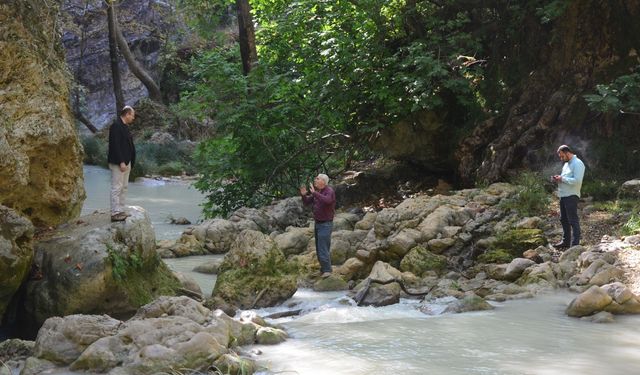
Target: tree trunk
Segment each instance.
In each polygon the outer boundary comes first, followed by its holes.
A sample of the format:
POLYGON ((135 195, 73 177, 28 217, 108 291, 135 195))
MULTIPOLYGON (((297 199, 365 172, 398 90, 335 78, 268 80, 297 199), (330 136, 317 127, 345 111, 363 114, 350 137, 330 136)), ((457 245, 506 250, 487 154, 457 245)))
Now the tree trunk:
POLYGON ((148 91, 150 99, 162 104, 162 96, 159 87, 153 79, 143 67, 136 61, 118 24, 116 12, 113 12, 115 35, 119 49, 126 61, 131 72, 144 84, 148 91))
POLYGON ((85 117, 79 110, 75 109, 74 110, 74 115, 76 119, 82 123, 93 133, 97 133, 98 129, 92 124, 90 120, 85 117))
POLYGON ((72 108, 75 118, 86 126, 92 133, 96 133, 97 129, 91 122, 91 121, 84 116, 81 111, 80 100, 80 94, 79 83, 81 79, 83 66, 82 62, 84 58, 86 47, 86 31, 88 22, 86 18, 86 13, 88 6, 88 0, 85 0, 83 11, 82 30, 80 44, 80 52, 79 63, 75 72, 75 83, 73 86, 73 93, 72 108))
POLYGON ((257 54, 255 40, 255 34, 251 12, 251 8, 248 0, 236 0, 240 42, 240 49, 244 75, 248 75, 254 65, 257 61, 257 54))
POLYGON ((125 104, 125 102, 122 90, 121 79, 119 70, 116 34, 117 27, 116 26, 116 20, 115 7, 113 1, 108 3, 107 16, 108 14, 108 20, 109 42, 110 62, 112 74, 112 79, 116 105, 116 116, 121 111, 125 104))

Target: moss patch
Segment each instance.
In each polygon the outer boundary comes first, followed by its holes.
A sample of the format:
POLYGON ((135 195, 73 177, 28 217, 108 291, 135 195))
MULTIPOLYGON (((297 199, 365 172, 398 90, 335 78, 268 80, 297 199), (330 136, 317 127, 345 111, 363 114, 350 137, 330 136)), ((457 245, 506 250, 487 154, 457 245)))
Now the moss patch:
POLYGON ((478 257, 478 261, 482 263, 499 263, 499 264, 511 262, 515 257, 508 251, 503 249, 491 249, 478 257))
POLYGON ((266 307, 271 305, 270 301, 277 300, 285 300, 291 297, 297 289, 297 276, 292 274, 291 275, 271 276, 258 275, 251 273, 244 269, 233 269, 225 272, 218 276, 214 290, 213 295, 236 305, 241 308, 246 309, 256 307, 266 307))
POLYGON ((402 260, 400 264, 400 269, 403 271, 408 271, 418 276, 422 276, 426 271, 433 271, 440 272, 446 269, 447 265, 447 259, 445 256, 434 254, 422 246, 417 246, 412 249, 407 254, 402 260))
POLYGON ((157 257, 147 262, 126 261, 120 262, 118 271, 117 272, 112 259, 113 274, 115 282, 123 291, 132 305, 139 307, 149 303, 159 296, 171 296, 176 295, 178 290, 181 286, 180 282, 173 274, 166 264, 157 257))
POLYGON ((521 257, 524 251, 546 245, 547 241, 541 229, 512 229, 500 234, 496 236, 496 240, 491 249, 492 250, 501 249, 511 254, 512 258, 517 257, 521 257))

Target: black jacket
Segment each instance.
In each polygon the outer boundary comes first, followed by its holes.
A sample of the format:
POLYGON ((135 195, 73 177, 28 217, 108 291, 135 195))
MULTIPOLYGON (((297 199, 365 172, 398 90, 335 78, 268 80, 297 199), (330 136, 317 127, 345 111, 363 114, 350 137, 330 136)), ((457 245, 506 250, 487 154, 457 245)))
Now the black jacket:
POLYGON ((126 164, 131 163, 131 168, 135 163, 136 153, 135 148, 131 134, 127 125, 124 124, 119 116, 110 127, 109 132, 108 163, 119 165, 122 161, 126 164))

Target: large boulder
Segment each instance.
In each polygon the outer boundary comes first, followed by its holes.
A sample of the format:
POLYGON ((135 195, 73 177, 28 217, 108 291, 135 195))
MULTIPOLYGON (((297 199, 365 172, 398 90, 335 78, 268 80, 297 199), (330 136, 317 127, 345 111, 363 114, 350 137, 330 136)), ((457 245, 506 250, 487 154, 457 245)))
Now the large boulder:
POLYGON ((85 196, 82 169, 82 148, 77 137, 73 114, 68 104, 69 92, 69 83, 62 50, 58 39, 56 14, 59 2, 48 2, 38 0, 34 2, 3 2, 0 6, 0 33, 2 40, 0 51, 0 102, 2 106, 0 113, 0 202, 27 216, 36 226, 56 225, 79 215, 85 196))
POLYGON ((633 179, 635 180, 630 180, 623 183, 620 188, 618 193, 620 198, 640 199, 640 179, 633 179))
POLYGON ((146 211, 138 207, 130 207, 126 210, 132 215, 123 222, 111 223, 108 213, 94 213, 72 223, 61 227, 36 243, 35 262, 41 267, 42 280, 31 280, 26 284, 24 325, 33 330, 37 329, 48 317, 87 313, 107 313, 114 317, 130 315, 140 306, 152 300, 155 296, 174 294, 180 283, 155 253, 155 235, 146 211))
POLYGON ((522 257, 524 252, 527 250, 534 249, 547 244, 547 241, 542 230, 538 229, 511 229, 499 234, 496 238, 496 240, 493 244, 495 249, 501 249, 505 250, 515 258, 522 257))
POLYGON ((604 310, 613 300, 604 289, 594 285, 590 288, 575 298, 569 305, 566 310, 567 315, 575 317, 579 317, 591 315, 597 312, 604 310))
POLYGON ((26 219, 14 211, 4 206, 0 205, 0 321, 1 321, 8 305, 16 292, 28 275, 32 263, 33 255, 33 246, 32 241, 34 229, 31 223, 26 219))
POLYGON ((83 315, 72 315, 64 317, 54 317, 47 320, 38 334, 33 355, 25 363, 29 375, 45 369, 57 373, 67 373, 69 369, 76 373, 101 373, 143 375, 165 373, 172 373, 176 368, 185 369, 195 372, 204 371, 236 345, 277 342, 286 338, 286 333, 278 329, 266 328, 263 320, 237 321, 219 311, 211 311, 199 303, 186 297, 163 297, 143 307, 130 319, 124 322, 107 316, 83 315))
MULTIPOLYGON (((365 296, 360 303, 366 306, 384 306, 398 303, 400 298, 401 288, 397 282, 393 282, 388 284, 383 284, 362 282, 355 288, 358 293, 362 293, 364 288, 368 288, 365 296)), ((390 265, 381 261, 377 261, 374 265, 372 270, 367 279, 385 282, 392 280, 402 280, 402 276, 401 272, 390 265)))
POLYGON ((282 302, 291 297, 297 289, 297 277, 292 267, 286 260, 281 250, 276 246, 275 241, 268 236, 258 231, 246 230, 238 235, 230 250, 225 256, 224 260, 219 269, 215 287, 212 296, 234 306, 245 309, 273 306, 282 302))
POLYGON ((421 276, 425 273, 429 271, 441 272, 447 268, 447 258, 441 255, 434 254, 422 246, 416 246, 403 258, 400 264, 400 269, 403 271, 407 271, 411 272, 417 276, 421 276))
POLYGON ((226 253, 235 239, 239 231, 235 223, 224 219, 213 219, 204 222, 193 229, 193 233, 197 240, 204 244, 205 248, 210 252, 215 254, 226 253))

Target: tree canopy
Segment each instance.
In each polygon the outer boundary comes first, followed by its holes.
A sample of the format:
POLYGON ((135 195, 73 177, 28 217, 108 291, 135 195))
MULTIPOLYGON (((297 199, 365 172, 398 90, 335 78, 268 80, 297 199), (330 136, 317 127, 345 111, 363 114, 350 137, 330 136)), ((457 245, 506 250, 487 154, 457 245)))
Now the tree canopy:
MULTIPOLYGON (((348 167, 351 161, 369 156, 368 143, 379 131, 418 111, 435 111, 447 114, 461 128, 490 114, 499 113, 510 92, 510 71, 525 68, 520 65, 504 69, 511 61, 502 61, 501 52, 522 46, 523 35, 518 31, 519 23, 528 17, 542 24, 561 13, 566 1, 513 1, 325 0, 251 0, 255 24, 258 64, 248 75, 243 77, 237 45, 223 44, 201 50, 190 66, 192 79, 185 84, 180 109, 216 121, 217 136, 199 146, 197 154, 203 176, 197 185, 209 198, 205 210, 208 215, 225 214, 241 206, 255 206, 275 198, 293 194, 318 171, 334 174, 348 167), (485 81, 486 69, 494 76, 490 83, 485 81), (493 66, 485 69, 487 61, 493 66)), ((207 32, 228 12, 229 1, 182 0, 183 6, 221 13, 195 16, 196 24, 207 32)))

